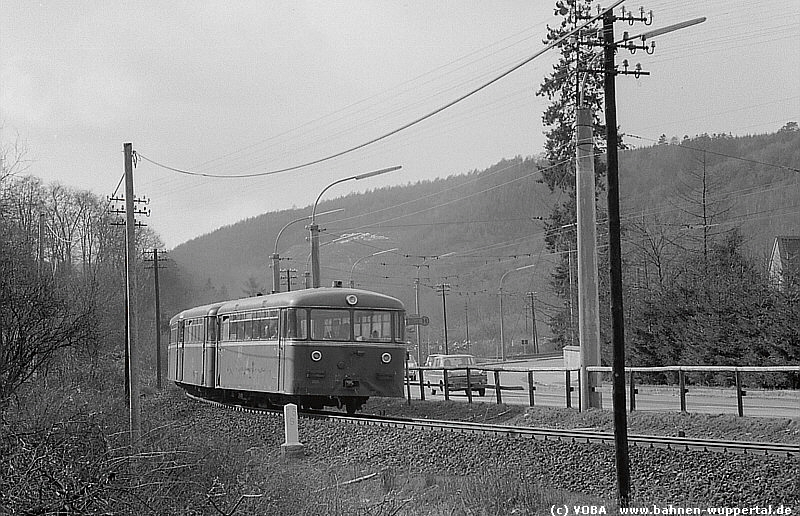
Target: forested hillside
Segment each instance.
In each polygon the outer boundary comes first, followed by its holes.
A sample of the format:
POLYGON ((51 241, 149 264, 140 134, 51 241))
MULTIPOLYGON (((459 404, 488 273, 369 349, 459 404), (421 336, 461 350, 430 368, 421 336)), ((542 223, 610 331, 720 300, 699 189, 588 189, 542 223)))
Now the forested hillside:
MULTIPOLYGON (((702 198, 704 182, 707 199, 707 216, 714 225, 714 235, 739 226, 749 252, 762 257, 771 247, 775 234, 797 234, 800 229, 800 213, 798 209, 798 165, 800 161, 800 134, 791 123, 782 130, 773 134, 738 137, 726 135, 704 135, 679 141, 674 136, 668 144, 664 136, 661 143, 623 154, 621 161, 622 212, 630 219, 637 217, 665 218, 677 224, 684 223, 682 229, 696 231, 702 224, 702 198)), ((641 143, 645 140, 629 137, 628 142, 641 143)))
MULTIPOLYGON (((539 166, 534 158, 516 158, 503 161, 484 171, 390 188, 321 201, 317 213, 338 209, 345 211, 317 219, 323 229, 321 253, 323 285, 337 279, 349 283, 353 263, 360 260, 352 278, 356 286, 383 291, 401 298, 411 310, 414 306, 414 280, 419 277, 420 311, 431 316, 430 339, 438 340, 442 325, 441 300, 435 293, 435 284, 450 283, 448 319, 454 340, 466 339, 466 316, 471 317, 471 340, 493 338, 499 331, 496 311, 499 276, 508 269, 536 262, 543 264, 534 276, 511 278, 518 286, 511 289, 523 307, 520 291, 537 290, 547 298, 548 259, 542 252, 542 220, 550 210, 552 195, 546 186, 538 182, 539 166), (370 258, 373 253, 396 248, 393 252, 370 258), (470 305, 469 314, 465 314, 465 303, 470 305)), ((278 231, 287 223, 310 213, 308 209, 264 214, 180 245, 170 253, 174 262, 193 279, 194 293, 184 304, 190 305, 226 297, 242 296, 271 290, 271 272, 268 267, 278 231)), ((293 289, 302 284, 309 252, 304 223, 300 222, 285 230, 280 241, 281 268, 297 269, 293 289)), ((519 319, 521 313, 517 310, 510 318, 519 319)), ((526 322, 522 319, 521 328, 524 333, 526 322)))
MULTIPOLYGON (((423 342, 431 341, 433 349, 441 342, 443 330, 442 299, 435 286, 450 284, 446 300, 449 335, 452 344, 465 341, 468 332, 473 349, 491 356, 499 353, 499 293, 501 276, 508 271, 503 287, 506 341, 518 352, 521 339, 533 340, 531 317, 535 317, 542 350, 575 342, 577 317, 575 297, 576 265, 573 259, 570 283, 560 297, 551 286, 551 273, 557 259, 544 249, 544 220, 566 194, 552 193, 541 181, 542 160, 519 157, 502 161, 487 170, 321 201, 317 211, 344 210, 318 219, 323 231, 321 254, 323 286, 335 279, 348 283, 352 269, 355 286, 382 291, 401 298, 414 312, 414 281, 420 277, 420 311, 433 321, 423 334, 423 342), (396 251, 370 256, 392 248, 396 251), (517 272, 514 268, 536 265, 517 272)), ((775 134, 738 137, 719 135, 663 139, 621 153, 622 214, 629 304, 638 307, 636 294, 646 284, 653 294, 654 279, 688 277, 686 260, 734 245, 736 253, 756 275, 765 270, 765 259, 777 234, 800 234, 796 169, 800 168, 800 133, 791 124, 775 134)), ((269 261, 278 231, 289 221, 309 215, 309 208, 269 213, 221 229, 178 246, 170 253, 175 265, 191 282, 172 303, 175 309, 223 298, 250 295, 271 290, 269 261)), ((282 269, 294 269, 292 288, 301 287, 309 253, 303 221, 286 229, 279 245, 282 269)), ((601 281, 604 285, 605 194, 600 183, 598 197, 601 281)), ((558 229, 574 233, 574 226, 558 229)), ((643 141, 629 136, 627 141, 643 141)))

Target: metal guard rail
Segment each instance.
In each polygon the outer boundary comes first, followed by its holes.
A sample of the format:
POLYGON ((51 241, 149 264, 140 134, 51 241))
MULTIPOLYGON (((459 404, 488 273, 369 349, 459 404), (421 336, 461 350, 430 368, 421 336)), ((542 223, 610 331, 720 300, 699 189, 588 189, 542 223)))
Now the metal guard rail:
MULTIPOLYGON (((422 366, 406 368, 410 371, 418 371, 418 379, 414 382, 419 385, 420 400, 425 401, 425 387, 431 388, 431 384, 424 381, 424 371, 442 371, 444 385, 443 389, 445 400, 449 400, 449 392, 448 371, 467 371, 467 386, 471 385, 471 371, 476 370, 494 373, 494 384, 487 383, 486 387, 495 389, 496 403, 502 404, 502 390, 524 390, 523 386, 503 386, 500 382, 500 372, 527 373, 530 407, 535 406, 535 393, 536 389, 534 378, 535 372, 563 372, 565 379, 565 400, 567 409, 572 407, 572 393, 576 389, 572 386, 571 372, 580 372, 580 368, 527 367, 529 368, 493 366, 488 365, 465 367, 432 367, 422 366)), ((636 407, 635 396, 638 392, 635 382, 634 373, 655 372, 677 372, 681 412, 687 413, 685 373, 690 372, 734 372, 737 401, 737 412, 740 417, 744 415, 743 399, 747 393, 742 387, 741 373, 750 372, 762 372, 766 373, 789 372, 800 373, 800 364, 790 366, 636 366, 624 367, 628 377, 630 411, 634 411, 636 407)), ((590 366, 585 369, 589 372, 612 372, 611 366, 590 366)), ((411 403, 411 380, 406 374, 407 399, 411 403)), ((472 388, 466 389, 468 403, 472 403, 472 388)), ((580 374, 576 374, 577 380, 580 387, 580 374)))

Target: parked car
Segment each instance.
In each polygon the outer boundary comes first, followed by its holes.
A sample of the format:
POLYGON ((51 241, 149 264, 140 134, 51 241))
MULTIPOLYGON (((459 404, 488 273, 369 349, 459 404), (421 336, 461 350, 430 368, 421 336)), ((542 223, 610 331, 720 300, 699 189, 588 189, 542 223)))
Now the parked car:
POLYGON ((405 377, 413 381, 417 381, 417 372, 416 368, 418 367, 418 363, 413 355, 409 353, 407 356, 407 363, 405 373, 405 377))
POLYGON ((487 376, 486 372, 475 368, 476 364, 474 355, 463 354, 451 355, 436 354, 428 356, 425 366, 435 369, 425 370, 424 375, 425 383, 430 386, 431 394, 436 394, 438 390, 444 392, 444 373, 447 369, 448 391, 462 390, 466 392, 468 388, 473 391, 477 391, 480 396, 484 396, 487 383, 487 376), (467 385, 467 369, 469 367, 470 385, 467 385))

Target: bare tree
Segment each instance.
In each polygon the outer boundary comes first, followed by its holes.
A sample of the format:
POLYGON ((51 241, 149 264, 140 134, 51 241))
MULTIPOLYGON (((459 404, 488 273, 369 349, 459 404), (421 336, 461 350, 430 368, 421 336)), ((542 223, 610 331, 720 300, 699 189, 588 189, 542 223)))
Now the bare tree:
POLYGON ((633 257, 629 259, 631 267, 636 270, 637 276, 635 284, 647 290, 652 289, 650 278, 652 273, 659 288, 663 287, 670 274, 674 275, 675 271, 671 271, 669 266, 675 258, 678 249, 675 243, 677 230, 674 226, 663 222, 661 218, 657 215, 648 221, 643 215, 641 219, 629 225, 630 232, 629 239, 634 250, 633 257))
POLYGON ((693 249, 699 245, 704 261, 708 261, 709 247, 714 238, 723 232, 720 228, 720 223, 731 209, 731 205, 716 194, 722 189, 724 179, 714 175, 709 169, 707 153, 703 150, 699 157, 695 159, 697 167, 686 171, 686 178, 678 189, 678 197, 680 201, 678 208, 684 215, 686 219, 683 229, 688 232, 685 240, 696 243, 688 248, 693 249))
POLYGON ((93 336, 94 318, 94 302, 90 291, 69 285, 62 285, 57 288, 45 277, 39 275, 32 260, 14 249, 11 245, 4 243, 0 245, 0 296, 2 303, 0 310, 0 404, 7 402, 20 386, 48 362, 58 350, 83 342, 93 336))

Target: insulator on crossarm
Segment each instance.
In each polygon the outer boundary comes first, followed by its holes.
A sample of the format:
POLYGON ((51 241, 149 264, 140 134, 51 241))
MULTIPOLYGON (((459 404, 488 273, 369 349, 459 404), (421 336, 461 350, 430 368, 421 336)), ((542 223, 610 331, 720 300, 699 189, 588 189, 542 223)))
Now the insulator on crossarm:
POLYGON ((653 12, 654 11, 650 10, 647 17, 645 17, 645 11, 644 7, 640 7, 640 17, 644 24, 648 26, 653 24, 653 12))

